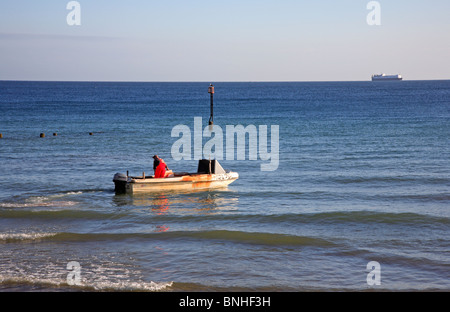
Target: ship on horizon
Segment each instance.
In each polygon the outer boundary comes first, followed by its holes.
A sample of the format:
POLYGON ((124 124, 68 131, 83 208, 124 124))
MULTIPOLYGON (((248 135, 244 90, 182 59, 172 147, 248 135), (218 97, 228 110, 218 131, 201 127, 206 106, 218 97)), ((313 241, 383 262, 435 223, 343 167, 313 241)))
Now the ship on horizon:
POLYGON ((380 74, 372 75, 372 81, 389 81, 391 80, 398 81, 403 79, 401 75, 400 74, 394 75, 387 75, 383 73, 384 74, 380 74))

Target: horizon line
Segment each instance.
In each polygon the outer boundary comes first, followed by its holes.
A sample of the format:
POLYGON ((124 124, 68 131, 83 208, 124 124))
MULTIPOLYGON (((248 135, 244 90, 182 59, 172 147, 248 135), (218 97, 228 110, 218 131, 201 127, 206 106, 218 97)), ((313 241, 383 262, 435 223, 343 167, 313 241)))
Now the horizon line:
MULTIPOLYGON (((287 82, 285 83, 294 82, 374 82, 370 79, 366 80, 216 80, 218 81, 212 80, 160 80, 63 80, 29 79, 0 79, 0 82, 89 82, 112 83, 212 83, 210 82, 219 83, 261 83, 273 83, 280 82, 280 83, 287 82)), ((440 79, 404 79, 401 81, 446 81, 450 80, 450 78, 444 78, 440 79)))

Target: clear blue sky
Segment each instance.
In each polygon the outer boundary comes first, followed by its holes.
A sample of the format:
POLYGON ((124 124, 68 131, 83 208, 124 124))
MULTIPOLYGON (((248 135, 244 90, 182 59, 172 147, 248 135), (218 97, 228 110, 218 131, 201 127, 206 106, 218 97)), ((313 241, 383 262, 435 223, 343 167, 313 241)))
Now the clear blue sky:
POLYGON ((399 73, 407 79, 450 79, 450 0, 381 0, 381 26, 369 26, 365 20, 370 11, 366 7, 369 0, 281 0, 275 1, 259 0, 221 1, 157 0, 79 0, 81 7, 81 26, 69 26, 65 20, 69 12, 66 0, 2 0, 0 4, 0 80, 177 81, 300 81, 369 80, 372 74, 382 72, 394 74, 399 73))

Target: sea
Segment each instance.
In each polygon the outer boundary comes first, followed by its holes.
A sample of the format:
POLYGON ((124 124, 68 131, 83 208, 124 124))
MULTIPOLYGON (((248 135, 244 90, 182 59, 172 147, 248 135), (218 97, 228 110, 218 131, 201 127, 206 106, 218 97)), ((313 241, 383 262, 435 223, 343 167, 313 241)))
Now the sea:
MULTIPOLYGON (((450 291, 450 80, 430 81, 404 81, 383 82, 93 82, 0 81, 0 291, 7 292, 358 292, 450 291), (223 129, 223 155, 212 153, 224 169, 238 172, 240 178, 227 187, 213 190, 171 191, 136 194, 115 194, 112 178, 116 172, 139 176, 153 174, 153 155, 158 154, 173 171, 196 172, 199 157, 194 152, 194 135, 200 135, 202 147, 215 136, 206 136, 210 110, 209 83, 214 85, 214 124, 223 129), (279 158, 269 171, 261 166, 270 162, 261 151, 251 157, 250 132, 244 143, 231 139, 233 146, 226 146, 226 126, 240 126, 258 131, 258 142, 265 139, 273 160, 279 158), (175 158, 173 148, 181 138, 176 126, 191 130, 193 146, 184 145, 184 159, 175 158), (204 133, 195 134, 195 122, 199 116, 204 133), (237 144, 244 144, 245 157, 237 157, 237 144), (226 157, 225 150, 233 147, 236 157, 226 157)), ((200 155, 207 160, 212 155, 200 155)))

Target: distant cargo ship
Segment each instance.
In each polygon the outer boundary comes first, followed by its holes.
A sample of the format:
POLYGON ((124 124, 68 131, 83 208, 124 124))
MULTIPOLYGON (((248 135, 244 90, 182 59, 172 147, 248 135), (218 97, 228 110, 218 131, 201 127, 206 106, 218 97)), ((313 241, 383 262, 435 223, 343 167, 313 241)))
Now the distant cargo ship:
POLYGON ((397 74, 398 75, 391 75, 381 74, 379 75, 372 75, 372 81, 384 81, 393 80, 398 81, 403 79, 401 75, 397 74))

